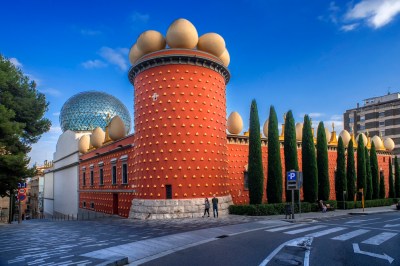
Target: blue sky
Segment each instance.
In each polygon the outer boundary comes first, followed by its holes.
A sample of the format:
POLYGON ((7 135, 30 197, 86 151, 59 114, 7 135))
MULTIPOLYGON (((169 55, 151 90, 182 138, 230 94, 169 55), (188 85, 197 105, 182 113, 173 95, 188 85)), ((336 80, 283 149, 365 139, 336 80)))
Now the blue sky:
POLYGON ((46 115, 53 123, 52 127, 33 148, 31 153, 32 163, 51 159, 60 131, 58 116, 63 103, 76 93, 88 90, 97 90, 112 93, 126 105, 133 116, 133 89, 127 78, 129 49, 141 32, 151 29, 159 31, 165 35, 170 24, 177 18, 186 18, 194 24, 200 35, 209 32, 216 32, 224 37, 231 57, 230 69, 232 77, 227 87, 227 114, 237 110, 242 116, 246 130, 248 125, 250 103, 254 97, 257 101, 261 125, 267 119, 270 105, 274 105, 278 114, 279 123, 283 122, 283 113, 291 109, 294 113, 296 122, 302 122, 304 114, 311 114, 316 128, 317 121, 325 121, 329 129, 333 120, 340 131, 342 127, 342 113, 366 98, 399 91, 400 79, 400 0, 314 1, 310 0, 274 1, 248 0, 224 1, 165 1, 24 1, 15 0, 2 2, 0 53, 9 58, 28 75, 38 83, 38 89, 45 94, 50 104, 46 115))

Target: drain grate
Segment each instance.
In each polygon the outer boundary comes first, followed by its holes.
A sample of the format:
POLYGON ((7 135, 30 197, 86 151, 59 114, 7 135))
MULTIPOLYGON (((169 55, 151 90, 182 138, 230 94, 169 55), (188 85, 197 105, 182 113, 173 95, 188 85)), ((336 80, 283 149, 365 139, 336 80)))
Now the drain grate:
POLYGON ((221 235, 219 236, 215 237, 220 239, 224 238, 229 237, 229 235, 221 235))

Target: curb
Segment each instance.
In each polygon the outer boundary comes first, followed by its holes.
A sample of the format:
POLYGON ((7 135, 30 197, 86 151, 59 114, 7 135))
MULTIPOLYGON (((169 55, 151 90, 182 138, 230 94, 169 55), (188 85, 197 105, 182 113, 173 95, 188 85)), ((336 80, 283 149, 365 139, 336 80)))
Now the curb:
POLYGON ((347 213, 350 215, 363 215, 378 214, 385 213, 394 212, 397 210, 393 209, 388 209, 390 210, 373 211, 359 212, 353 212, 347 213))
POLYGON ((96 265, 100 266, 121 266, 126 265, 130 262, 128 262, 128 257, 111 257, 106 261, 102 263, 96 265))

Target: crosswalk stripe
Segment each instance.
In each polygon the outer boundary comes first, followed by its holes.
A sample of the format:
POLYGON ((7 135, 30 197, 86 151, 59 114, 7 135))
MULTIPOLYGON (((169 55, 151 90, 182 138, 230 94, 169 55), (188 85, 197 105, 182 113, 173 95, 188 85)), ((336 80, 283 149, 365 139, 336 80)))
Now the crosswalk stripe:
POLYGON ((338 237, 330 238, 334 240, 345 241, 347 240, 363 234, 368 232, 371 230, 359 229, 348 233, 337 236, 338 237))
POLYGON ((287 229, 295 228, 306 225, 307 224, 296 224, 294 225, 284 226, 282 227, 274 228, 266 230, 264 231, 272 232, 276 232, 281 231, 287 229))
POLYGON ((318 237, 322 236, 336 232, 346 229, 348 228, 342 227, 334 227, 336 228, 332 228, 325 230, 313 233, 307 235, 305 236, 314 237, 318 237))
POLYGON ((313 230, 326 227, 327 226, 322 225, 318 225, 316 226, 315 226, 304 228, 299 229, 286 232, 284 233, 287 234, 296 234, 304 232, 313 230))
POLYGON ((379 234, 364 241, 361 243, 375 245, 379 245, 391 238, 397 235, 397 233, 384 232, 380 234, 379 234))

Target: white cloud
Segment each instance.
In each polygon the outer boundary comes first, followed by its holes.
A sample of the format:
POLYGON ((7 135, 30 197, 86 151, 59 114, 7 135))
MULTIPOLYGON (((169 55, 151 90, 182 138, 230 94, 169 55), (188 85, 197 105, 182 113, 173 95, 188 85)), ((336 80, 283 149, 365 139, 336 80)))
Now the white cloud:
POLYGON ((19 62, 17 58, 10 58, 9 60, 14 66, 18 68, 22 68, 23 67, 22 63, 19 62))
POLYGON ((333 115, 329 118, 332 120, 342 120, 343 119, 343 115, 340 115, 337 114, 333 115))
POLYGON ((51 114, 54 116, 59 116, 60 114, 60 112, 56 112, 51 114))
POLYGON ((143 23, 147 23, 150 18, 149 14, 143 14, 138 12, 134 12, 132 16, 131 17, 132 21, 137 23, 138 22, 143 23))
POLYGON ((349 21, 359 20, 367 23, 367 25, 377 29, 386 25, 392 21, 400 12, 400 0, 364 0, 358 3, 345 14, 345 19, 349 21))
POLYGON ((129 49, 125 48, 119 48, 113 49, 109 47, 102 47, 99 52, 100 56, 108 62, 117 66, 123 71, 126 71, 128 68, 127 60, 127 56, 129 52, 129 49))
POLYGON ((62 130, 60 126, 51 126, 49 132, 49 133, 54 134, 62 134, 62 130))
POLYGON ((85 29, 81 29, 80 32, 83 35, 90 36, 101 35, 102 33, 101 31, 97 30, 85 29))
POLYGON ((47 88, 49 89, 39 89, 39 91, 47 95, 49 95, 57 97, 62 95, 62 94, 59 90, 51 88, 47 88))
POLYGON ((359 23, 352 23, 354 24, 343 25, 341 28, 341 30, 346 32, 351 31, 355 29, 359 26, 359 23))
POLYGON ((98 59, 94 60, 89 60, 87 61, 82 63, 82 66, 87 69, 98 68, 106 67, 107 65, 107 64, 100 60, 96 60, 98 59))

